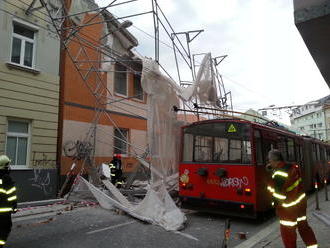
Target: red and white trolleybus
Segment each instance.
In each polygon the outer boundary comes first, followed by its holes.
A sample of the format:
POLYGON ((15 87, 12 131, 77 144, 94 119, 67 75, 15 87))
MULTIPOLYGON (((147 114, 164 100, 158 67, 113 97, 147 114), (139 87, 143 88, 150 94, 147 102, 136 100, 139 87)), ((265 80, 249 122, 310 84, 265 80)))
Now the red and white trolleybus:
POLYGON ((257 215, 271 209, 271 198, 266 188, 270 173, 266 170, 267 156, 268 151, 273 148, 281 150, 286 161, 298 163, 301 168, 306 191, 311 190, 316 179, 322 182, 327 179, 329 175, 330 145, 312 138, 306 138, 282 129, 239 119, 216 119, 193 123, 182 128, 182 138, 181 161, 179 167, 179 193, 183 206, 187 208, 196 209, 249 217, 257 217, 257 215))

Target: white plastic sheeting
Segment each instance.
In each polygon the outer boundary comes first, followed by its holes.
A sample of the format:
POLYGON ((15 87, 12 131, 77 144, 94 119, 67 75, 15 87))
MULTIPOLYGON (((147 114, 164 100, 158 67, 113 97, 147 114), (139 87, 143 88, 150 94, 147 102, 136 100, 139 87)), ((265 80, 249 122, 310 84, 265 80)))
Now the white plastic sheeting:
POLYGON ((182 89, 181 95, 184 100, 188 101, 196 97, 200 103, 205 104, 215 105, 217 98, 217 92, 215 84, 212 62, 211 54, 209 53, 204 56, 201 64, 197 74, 196 80, 191 86, 182 89))
POLYGON ((170 231, 179 230, 182 226, 185 220, 185 217, 180 210, 176 206, 164 186, 160 187, 157 192, 152 189, 148 191, 144 199, 137 205, 132 205, 109 180, 103 180, 103 183, 110 192, 111 196, 106 193, 87 181, 81 177, 77 177, 76 184, 68 199, 71 200, 91 200, 91 193, 103 209, 112 209, 115 207, 124 211, 134 217, 146 222, 159 225, 170 231))
MULTIPOLYGON (((180 88, 177 84, 162 74, 159 70, 158 64, 154 61, 147 59, 143 59, 142 86, 144 91, 148 96, 148 119, 147 121, 148 129, 147 133, 150 153, 151 179, 150 186, 144 199, 138 205, 132 205, 111 182, 103 179, 103 183, 110 193, 109 195, 94 186, 82 178, 71 194, 75 195, 79 194, 79 188, 88 189, 105 209, 109 209, 114 206, 141 220, 162 226, 167 230, 177 230, 181 228, 186 220, 185 216, 175 204, 173 200, 168 193, 168 189, 173 189, 173 185, 178 185, 179 144, 181 123, 177 121, 176 114, 173 110, 173 106, 180 106, 180 99, 184 101, 188 101, 194 97, 197 97, 201 103, 211 104, 215 102, 216 98, 216 91, 213 83, 212 74, 211 54, 207 54, 203 60, 198 73, 196 82, 187 89, 180 88)), ((146 161, 140 161, 143 165, 146 161)))

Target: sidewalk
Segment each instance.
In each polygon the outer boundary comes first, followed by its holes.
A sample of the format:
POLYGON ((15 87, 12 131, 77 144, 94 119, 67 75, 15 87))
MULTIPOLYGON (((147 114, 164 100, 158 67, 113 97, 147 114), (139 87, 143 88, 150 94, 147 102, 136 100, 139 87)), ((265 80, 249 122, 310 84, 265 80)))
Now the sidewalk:
POLYGON ((13 214, 12 217, 13 222, 17 222, 17 221, 30 219, 57 215, 80 208, 86 207, 97 206, 98 203, 88 201, 74 202, 69 202, 64 199, 60 198, 61 199, 53 199, 42 201, 29 202, 19 203, 18 205, 18 209, 17 213, 13 214))
MULTIPOLYGON (((329 201, 325 201, 325 189, 320 190, 318 195, 319 201, 319 206, 320 210, 316 210, 315 193, 309 196, 308 203, 307 215, 308 221, 310 225, 315 233, 318 242, 319 248, 330 248, 330 185, 328 185, 328 195, 329 201)), ((284 248, 280 234, 279 226, 279 222, 277 220, 269 226, 264 230, 256 234, 248 240, 235 247, 238 248, 284 248)), ((300 248, 306 247, 301 239, 297 231, 297 247, 300 248)))

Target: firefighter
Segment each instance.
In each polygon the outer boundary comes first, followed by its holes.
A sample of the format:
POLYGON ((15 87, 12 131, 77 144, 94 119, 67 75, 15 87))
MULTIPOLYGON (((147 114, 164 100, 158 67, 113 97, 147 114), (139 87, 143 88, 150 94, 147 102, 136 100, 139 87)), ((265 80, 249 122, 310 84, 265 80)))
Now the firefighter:
POLYGON ((296 248, 296 241, 297 237, 296 230, 297 229, 302 239, 308 248, 316 248, 318 247, 314 232, 308 224, 306 214, 307 202, 306 195, 303 189, 303 185, 299 167, 298 165, 294 164, 285 163, 281 151, 273 149, 268 154, 269 165, 272 169, 272 178, 267 188, 271 192, 274 201, 273 203, 276 209, 276 213, 279 218, 281 235, 285 248, 296 248))
POLYGON ((119 188, 121 187, 123 183, 122 174, 122 168, 121 155, 119 154, 115 154, 112 161, 110 162, 109 166, 111 173, 111 181, 115 186, 119 188))
POLYGON ((17 209, 17 203, 16 188, 14 185, 14 183, 9 175, 9 167, 10 159, 5 155, 1 155, 0 158, 0 224, 1 222, 0 229, 0 247, 4 246, 11 230, 12 225, 11 216, 12 213, 16 213, 17 209))

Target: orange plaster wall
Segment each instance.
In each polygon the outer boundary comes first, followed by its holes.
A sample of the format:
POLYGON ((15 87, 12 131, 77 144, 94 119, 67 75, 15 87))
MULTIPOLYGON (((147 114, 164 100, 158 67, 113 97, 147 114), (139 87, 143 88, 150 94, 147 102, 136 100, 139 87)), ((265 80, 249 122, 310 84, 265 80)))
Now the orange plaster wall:
MULTIPOLYGON (((71 120, 91 123, 95 117, 95 112, 94 110, 86 109, 78 107, 65 105, 64 112, 64 119, 67 120, 71 120)), ((141 130, 147 130, 147 121, 142 119, 132 118, 132 117, 114 114, 109 114, 110 118, 120 127, 123 128, 141 130)), ((102 114, 100 118, 98 123, 104 125, 113 125, 109 118, 108 118, 106 114, 102 114)))
MULTIPOLYGON (((65 87, 64 94, 65 101, 77 103, 90 106, 94 106, 96 101, 91 91, 94 91, 97 85, 101 82, 103 86, 99 92, 102 95, 106 96, 105 87, 106 89, 106 78, 104 73, 90 72, 85 83, 77 69, 67 53, 65 61, 64 83, 65 87), (87 87, 89 86, 91 90, 87 87)), ((82 61, 99 61, 101 58, 101 54, 95 48, 101 44, 97 42, 102 35, 104 24, 97 24, 83 27, 78 33, 79 36, 88 41, 91 45, 85 42, 79 43, 78 38, 73 38, 70 42, 68 48, 70 54, 77 62, 82 61)), ((93 66, 96 70, 100 70, 100 62, 87 62, 83 63, 78 63, 80 71, 83 75, 86 75, 88 70, 93 66)), ((92 14, 85 14, 85 20, 89 20, 95 16, 92 14)), ((90 22, 100 22, 104 19, 98 16, 90 22)), ((103 103, 106 99, 102 99, 103 103)))
MULTIPOLYGON (((87 84, 84 81, 68 54, 66 52, 66 58, 64 59, 65 69, 63 76, 64 84, 64 102, 69 102, 95 108, 96 102, 94 95, 90 92, 95 90, 97 84, 101 81, 102 86, 98 92, 101 96, 100 98, 102 103, 106 103, 107 89, 106 91, 107 81, 106 73, 98 73, 101 78, 97 78, 97 73, 91 72, 86 80, 87 84)), ((93 110, 64 104, 63 115, 64 120, 70 120, 91 123, 95 117, 96 112, 93 110)), ((98 61, 102 59, 101 54, 96 50, 89 47, 85 47, 85 51, 89 56, 85 56, 80 44, 76 38, 72 38, 68 46, 68 49, 71 56, 78 61, 87 60, 93 60, 98 61)), ((116 114, 109 114, 111 119, 121 128, 143 130, 147 130, 147 121, 144 120, 116 114)), ((100 45, 97 41, 103 34, 104 23, 86 26, 79 30, 78 35, 92 43, 96 47, 100 45)), ((61 175, 66 175, 70 169, 73 162, 72 158, 63 156, 61 158, 61 175)), ((128 172, 132 171, 136 160, 133 158, 123 158, 123 171, 128 172)), ((79 69, 89 69, 93 65, 95 69, 100 69, 101 66, 99 62, 95 62, 91 63, 79 63, 79 69)), ((92 23, 101 22, 104 20, 100 16, 94 17, 95 14, 85 14, 84 22, 93 18, 92 23)), ((109 118, 103 113, 98 123, 104 125, 113 125, 109 118)), ((111 161, 112 157, 95 157, 96 165, 100 165, 103 162, 107 162, 111 161)), ((133 76, 129 74, 129 94, 133 94, 133 76)), ((82 167, 82 161, 76 161, 77 166, 74 171, 75 174, 79 173, 82 167)), ((80 70, 82 74, 86 74, 88 72, 80 70)))

